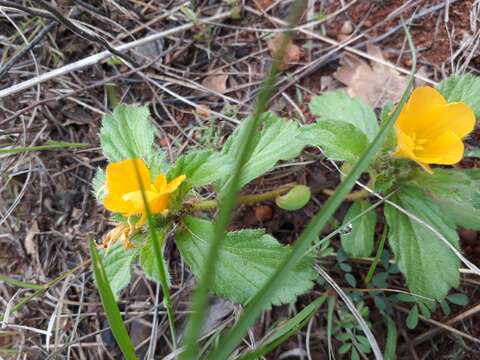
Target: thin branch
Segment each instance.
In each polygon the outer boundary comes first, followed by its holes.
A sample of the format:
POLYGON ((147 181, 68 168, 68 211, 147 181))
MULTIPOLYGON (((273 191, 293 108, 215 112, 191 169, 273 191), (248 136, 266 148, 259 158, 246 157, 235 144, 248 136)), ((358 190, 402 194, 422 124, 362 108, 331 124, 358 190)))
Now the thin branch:
POLYGON ((35 0, 42 7, 52 14, 56 21, 60 23, 77 35, 85 39, 99 44, 108 50, 112 54, 117 56, 134 67, 138 67, 135 61, 128 56, 119 51, 111 46, 105 39, 96 34, 87 32, 79 26, 76 25, 67 18, 57 9, 53 6, 48 3, 44 0, 35 0))
POLYGON ((30 43, 29 45, 25 47, 12 57, 4 66, 0 68, 0 78, 11 69, 18 60, 28 52, 34 48, 57 24, 56 22, 51 22, 45 27, 44 27, 30 43))
MULTIPOLYGON (((2 90, 0 90, 0 98, 15 94, 38 84, 83 68, 95 64, 112 55, 109 51, 103 51, 101 52, 90 56, 62 67, 40 75, 2 90)), ((176 33, 188 30, 196 26, 197 25, 191 22, 153 34, 141 39, 124 44, 115 48, 116 51, 125 51, 149 43, 176 33)), ((197 23, 203 23, 215 21, 220 21, 230 17, 231 13, 229 10, 204 19, 200 19, 197 23)))

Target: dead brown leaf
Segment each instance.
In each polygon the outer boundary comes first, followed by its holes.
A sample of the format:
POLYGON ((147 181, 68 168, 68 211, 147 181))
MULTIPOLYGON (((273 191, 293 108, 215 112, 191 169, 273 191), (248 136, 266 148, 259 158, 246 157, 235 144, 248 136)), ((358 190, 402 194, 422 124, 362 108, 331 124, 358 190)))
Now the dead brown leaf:
POLYGON ((36 246, 34 241, 34 237, 39 231, 38 223, 34 220, 31 226, 26 235, 24 242, 25 249, 28 255, 34 255, 36 252, 36 246))
POLYGON ((226 74, 222 71, 217 71, 209 75, 203 79, 202 84, 205 87, 213 91, 218 93, 222 93, 226 92, 227 88, 227 83, 228 75, 226 74))
MULTIPOLYGON (((404 90, 408 80, 406 76, 401 75, 394 69, 379 62, 375 61, 367 62, 354 55, 346 54, 341 62, 341 66, 334 75, 335 78, 347 86, 347 93, 351 96, 358 96, 374 107, 382 107, 387 101, 398 102, 404 90)), ((367 48, 368 54, 380 60, 385 60, 379 47, 368 43, 367 48)))
MULTIPOLYGON (((295 44, 291 41, 289 41, 285 50, 285 53, 282 62, 278 68, 282 71, 286 70, 301 59, 302 55, 302 51, 300 47, 295 44)), ((284 33, 279 33, 271 39, 267 41, 267 45, 269 49, 272 56, 278 51, 284 40, 284 33)))
POLYGON ((211 113, 211 109, 206 105, 202 104, 198 104, 195 109, 195 111, 198 115, 202 117, 207 118, 209 117, 211 113))
POLYGON ((254 0, 254 2, 259 9, 262 10, 266 10, 271 4, 272 6, 273 1, 274 0, 254 0))

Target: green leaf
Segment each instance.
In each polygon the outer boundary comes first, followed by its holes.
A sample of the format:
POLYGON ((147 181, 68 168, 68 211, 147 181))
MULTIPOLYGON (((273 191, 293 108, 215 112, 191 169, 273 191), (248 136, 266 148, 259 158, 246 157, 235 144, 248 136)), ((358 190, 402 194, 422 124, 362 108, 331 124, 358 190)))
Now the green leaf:
POLYGON ((100 294, 101 301, 107 317, 107 319, 114 337, 126 360, 137 360, 135 349, 126 329, 117 304, 116 302, 109 283, 109 277, 104 266, 97 250, 94 242, 91 240, 89 246, 92 259, 92 266, 98 290, 100 294))
POLYGON ((349 256, 354 257, 367 257, 371 255, 373 249, 373 245, 376 221, 377 221, 376 214, 374 210, 369 211, 362 215, 353 222, 350 221, 369 209, 371 205, 368 201, 363 200, 353 202, 353 203, 345 216, 342 227, 346 227, 351 226, 351 232, 341 234, 341 241, 342 247, 349 256))
POLYGON ((417 324, 418 324, 419 316, 418 306, 416 305, 414 305, 410 310, 407 317, 406 322, 406 324, 409 329, 413 329, 416 328, 417 324))
MULTIPOLYGON (((385 207, 385 215, 389 228, 389 244, 393 251, 400 270, 405 276, 409 289, 414 293, 438 300, 443 299, 452 287, 457 287, 459 283, 459 268, 460 262, 456 255, 429 229, 387 203, 385 207)), ((446 238, 453 246, 458 247, 458 236, 451 221, 443 215, 438 206, 418 188, 404 186, 396 195, 392 196, 392 201, 405 210, 419 218, 434 228, 446 238)))
POLYGON ((340 268, 343 272, 350 272, 352 271, 352 267, 348 263, 342 262, 338 264, 340 268))
POLYGON ((458 170, 436 168, 433 174, 430 174, 422 170, 415 170, 411 179, 407 180, 410 184, 414 184, 421 188, 425 188, 431 193, 436 196, 451 196, 460 199, 468 198, 474 190, 471 187, 471 180, 469 176, 463 172, 458 170))
POLYGON ((96 199, 99 203, 102 203, 106 192, 106 175, 103 169, 99 168, 98 168, 92 180, 92 191, 96 199))
POLYGON ((357 284, 357 282, 354 276, 350 273, 346 273, 345 276, 345 278, 348 283, 351 287, 355 288, 357 284))
POLYGON ((304 127, 303 130, 303 136, 306 144, 320 147, 324 153, 330 160, 339 161, 345 161, 354 163, 368 146, 368 138, 360 129, 349 123, 342 121, 325 119, 304 127))
POLYGON ((359 97, 351 97, 343 91, 330 91, 318 96, 313 97, 309 105, 311 113, 322 118, 320 121, 327 120, 333 120, 342 121, 353 125, 365 134, 370 141, 375 137, 379 129, 378 123, 373 109, 359 97))
MULTIPOLYGON (((242 186, 271 170, 279 160, 289 160, 299 155, 305 145, 302 135, 302 131, 296 122, 281 118, 272 113, 264 113, 261 120, 262 125, 261 129, 255 133, 248 160, 243 169, 240 184, 242 186)), ((241 135, 246 129, 247 120, 245 120, 234 132, 226 142, 223 148, 222 153, 232 159, 236 158, 239 147, 239 142, 241 135)), ((220 185, 227 181, 229 176, 227 176, 221 181, 220 185)))
POLYGON ((479 148, 476 148, 472 149, 465 151, 465 157, 467 157, 480 158, 480 150, 479 148))
POLYGON ((434 200, 439 206, 441 210, 449 219, 453 220, 456 224, 465 228, 476 230, 480 230, 480 205, 478 200, 480 199, 480 182, 472 178, 462 171, 446 169, 435 169, 434 175, 429 174, 423 171, 419 171, 414 174, 413 181, 417 186, 428 190, 434 200))
POLYGON ((458 225, 464 228, 474 230, 480 230, 480 209, 477 208, 466 202, 460 202, 452 198, 442 197, 435 197, 434 199, 441 209, 444 214, 458 225))
POLYGON ((352 346, 351 353, 351 360, 360 360, 360 355, 359 355, 357 350, 353 347, 352 346))
POLYGON ((371 351, 370 343, 366 337, 362 335, 357 335, 355 338, 358 344, 357 343, 359 350, 360 350, 364 353, 370 353, 371 351))
POLYGON ((449 316, 451 312, 451 310, 449 305, 446 300, 442 300, 440 303, 441 308, 445 316, 449 316))
POLYGON ((338 350, 339 354, 344 354, 348 352, 352 346, 352 344, 350 343, 345 343, 343 344, 342 344, 338 350))
POLYGON ((186 175, 186 179, 174 195, 173 202, 179 203, 188 192, 192 188, 205 185, 210 184, 220 179, 228 177, 232 170, 233 162, 229 156, 210 150, 202 150, 193 152, 179 157, 167 174, 168 181, 180 175, 186 175))
MULTIPOLYGON (((211 281, 211 290, 217 294, 228 298, 238 303, 245 304, 260 289, 283 260, 290 253, 291 249, 278 243, 272 236, 265 234, 264 230, 256 229, 250 229, 227 233, 221 247, 216 265, 215 277, 211 281)), ((208 221, 189 216, 185 218, 183 228, 177 231, 177 245, 183 257, 195 275, 199 276, 213 233, 213 224, 208 221)), ((271 299, 271 304, 277 305, 294 301, 297 295, 304 293, 312 287, 316 274, 313 270, 313 257, 307 256, 301 262, 289 275, 282 286, 271 299)))
POLYGON ((110 162, 116 162, 134 157, 143 159, 149 166, 153 156, 153 141, 155 132, 152 124, 149 119, 150 113, 146 106, 138 106, 118 105, 111 114, 104 115, 100 135, 100 140, 103 153, 110 162))
POLYGON ((344 332, 346 333, 339 333, 335 335, 335 338, 340 341, 343 342, 345 342, 351 340, 353 338, 353 334, 352 333, 348 333, 344 332))
POLYGON ((150 173, 152 180, 156 179, 160 174, 165 174, 169 172, 170 166, 163 151, 154 151, 154 152, 149 164, 150 169, 150 173))
POLYGON ((431 312, 427 306, 423 303, 420 301, 418 301, 418 306, 421 313, 427 320, 431 317, 431 312))
MULTIPOLYGON (((154 251, 153 237, 149 237, 145 244, 142 248, 140 252, 140 259, 139 264, 143 269, 147 278, 161 284, 161 278, 159 272, 159 268, 156 257, 154 251)), ((164 229, 156 229, 157 236, 160 242, 163 243, 166 234, 164 229)), ((167 280, 170 286, 170 278, 167 272, 167 280)), ((163 253, 159 258, 163 259, 163 253)))
POLYGON ((480 117, 480 77, 469 74, 463 75, 454 75, 441 82, 438 87, 438 89, 449 102, 463 102, 469 105, 474 112, 477 118, 480 117))
POLYGON ((451 294, 446 297, 447 300, 452 303, 460 306, 464 306, 468 305, 469 301, 468 297, 466 295, 459 293, 454 293, 456 294, 451 294))
POLYGON ((283 195, 278 197, 275 199, 276 205, 282 209, 290 211, 294 211, 303 208, 307 204, 311 197, 311 192, 309 187, 304 185, 296 185, 287 193, 283 195))
POLYGON ((99 251, 103 257, 103 264, 110 286, 115 297, 117 299, 121 290, 129 284, 131 279, 131 267, 138 254, 138 250, 136 248, 126 249, 123 246, 121 241, 117 241, 108 248, 109 249, 99 251))
POLYGON ((210 184, 221 178, 226 177, 232 170, 232 165, 230 158, 220 153, 209 150, 202 150, 189 153, 178 158, 174 165, 168 173, 169 180, 181 175, 186 175, 187 179, 184 181, 191 187, 195 187, 210 184))

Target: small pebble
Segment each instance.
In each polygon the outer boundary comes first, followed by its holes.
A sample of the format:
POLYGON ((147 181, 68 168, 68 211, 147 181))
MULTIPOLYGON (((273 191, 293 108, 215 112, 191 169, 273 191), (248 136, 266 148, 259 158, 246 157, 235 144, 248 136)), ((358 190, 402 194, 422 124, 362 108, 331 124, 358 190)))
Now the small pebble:
POLYGON ((345 34, 347 35, 352 33, 353 31, 353 26, 351 21, 347 20, 342 25, 341 30, 340 28, 341 33, 345 34))

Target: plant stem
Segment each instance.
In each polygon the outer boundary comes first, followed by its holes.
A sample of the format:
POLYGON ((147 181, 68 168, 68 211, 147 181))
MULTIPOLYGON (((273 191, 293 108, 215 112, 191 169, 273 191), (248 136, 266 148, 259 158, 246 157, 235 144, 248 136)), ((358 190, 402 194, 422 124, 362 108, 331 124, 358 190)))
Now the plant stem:
MULTIPOLYGON (((297 184, 294 183, 282 185, 273 190, 267 192, 256 194, 249 194, 238 197, 237 204, 242 204, 246 205, 253 204, 263 201, 271 200, 286 193, 297 184)), ((196 211, 207 210, 217 208, 219 204, 218 200, 209 200, 201 201, 191 204, 189 211, 193 212, 196 211)))
MULTIPOLYGON (((361 189, 361 190, 350 192, 345 198, 345 200, 351 202, 368 198, 371 194, 372 193, 365 189, 361 189)), ((375 181, 375 177, 370 173, 369 172, 370 178, 366 186, 370 189, 374 187, 375 181)), ((336 192, 333 190, 329 189, 325 189, 324 188, 323 193, 329 196, 331 196, 336 192)))
MULTIPOLYGON (((349 193, 345 198, 346 201, 352 202, 368 198, 371 194, 370 192, 364 189, 356 191, 354 191, 349 193)), ((323 193, 329 196, 332 196, 335 192, 335 190, 327 189, 323 189, 323 193)))
POLYGON ((387 234, 388 232, 388 226, 385 224, 379 246, 378 246, 376 254, 371 264, 368 272, 366 276, 364 281, 366 286, 367 285, 368 285, 373 277, 374 274, 377 266, 380 261, 381 255, 383 251, 387 234))

